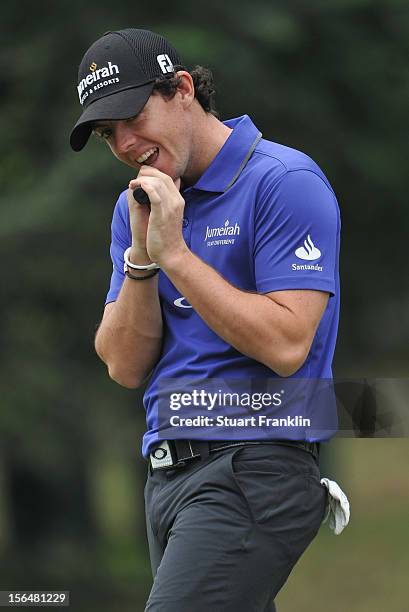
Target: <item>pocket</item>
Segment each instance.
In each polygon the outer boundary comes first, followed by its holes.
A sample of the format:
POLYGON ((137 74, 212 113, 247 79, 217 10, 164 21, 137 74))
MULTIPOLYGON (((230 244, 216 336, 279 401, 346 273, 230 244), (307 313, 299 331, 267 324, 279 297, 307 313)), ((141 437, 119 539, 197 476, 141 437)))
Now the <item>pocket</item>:
MULTIPOLYGON (((230 455, 230 466, 232 479, 246 504, 250 518, 255 523, 261 525, 274 521, 275 528, 279 529, 281 524, 286 527, 293 520, 305 518, 305 514, 308 503, 311 474, 302 469, 300 471, 282 469, 282 462, 271 456, 250 456, 242 453, 240 448, 230 455)), ((244 447, 245 453, 248 447, 244 447)))

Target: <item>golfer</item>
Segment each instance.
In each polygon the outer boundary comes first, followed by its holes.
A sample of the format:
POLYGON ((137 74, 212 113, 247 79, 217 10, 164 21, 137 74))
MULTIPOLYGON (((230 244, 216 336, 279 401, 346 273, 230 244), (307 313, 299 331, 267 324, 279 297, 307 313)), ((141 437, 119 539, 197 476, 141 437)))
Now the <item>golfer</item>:
MULTIPOLYGON (((130 183, 116 202, 112 223, 111 254, 113 269, 103 317, 96 336, 96 351, 107 366, 110 377, 124 387, 137 388, 151 375, 144 399, 147 427, 141 450, 149 465, 145 492, 147 531, 154 580, 145 612, 274 612, 274 600, 300 556, 316 535, 325 514, 326 490, 320 483, 318 456, 320 442, 332 436, 317 423, 319 407, 312 402, 304 406, 302 422, 289 417, 281 391, 271 395, 269 414, 278 427, 257 425, 256 381, 282 390, 291 381, 330 378, 337 332, 339 305, 338 255, 340 222, 336 197, 324 173, 306 154, 265 139, 247 114, 221 122, 214 108, 211 71, 199 66, 187 71, 175 49, 161 35, 138 28, 106 33, 89 48, 81 61, 77 89, 83 111, 71 134, 71 147, 79 152, 92 134, 104 140, 116 159, 130 167, 130 183), (251 403, 234 414, 223 403, 223 388, 211 394, 211 381, 236 381, 251 403)), ((326 406, 327 417, 333 415, 334 406, 326 406)))

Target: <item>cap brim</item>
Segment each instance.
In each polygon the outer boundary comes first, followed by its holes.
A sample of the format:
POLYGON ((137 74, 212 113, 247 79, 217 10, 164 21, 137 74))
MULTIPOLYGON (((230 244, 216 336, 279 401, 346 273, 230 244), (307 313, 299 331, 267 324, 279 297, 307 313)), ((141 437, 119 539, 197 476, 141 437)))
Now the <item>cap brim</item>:
POLYGON ((96 121, 127 119, 139 113, 145 105, 151 95, 154 85, 154 81, 142 86, 117 92, 94 101, 83 112, 73 129, 70 136, 70 145, 74 151, 81 151, 86 144, 92 131, 92 123, 96 121))

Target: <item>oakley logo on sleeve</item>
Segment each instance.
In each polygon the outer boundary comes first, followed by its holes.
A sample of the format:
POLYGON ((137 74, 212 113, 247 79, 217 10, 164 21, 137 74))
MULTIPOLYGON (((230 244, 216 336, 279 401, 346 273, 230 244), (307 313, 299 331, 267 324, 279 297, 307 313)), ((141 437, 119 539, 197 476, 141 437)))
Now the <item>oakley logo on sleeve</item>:
POLYGON ((174 303, 174 305, 180 308, 192 308, 192 306, 187 302, 185 297, 182 296, 182 297, 175 299, 173 303, 174 303), (182 303, 185 301, 186 301, 186 303, 182 303))
POLYGON ((295 251, 295 255, 300 259, 304 260, 313 261, 321 257, 321 252, 314 244, 309 234, 308 233, 306 240, 304 240, 304 246, 300 247, 295 251))

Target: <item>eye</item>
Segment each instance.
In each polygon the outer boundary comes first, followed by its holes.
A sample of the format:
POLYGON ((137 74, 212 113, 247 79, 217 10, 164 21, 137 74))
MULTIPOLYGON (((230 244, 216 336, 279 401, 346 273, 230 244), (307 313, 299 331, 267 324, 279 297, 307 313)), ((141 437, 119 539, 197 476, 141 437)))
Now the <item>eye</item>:
POLYGON ((109 139, 112 135, 112 129, 108 128, 104 128, 100 130, 100 137, 104 140, 105 140, 109 139))
POLYGON ((108 140, 112 135, 112 131, 110 128, 106 127, 107 128, 95 128, 93 129, 93 133, 99 138, 103 140, 108 140))

